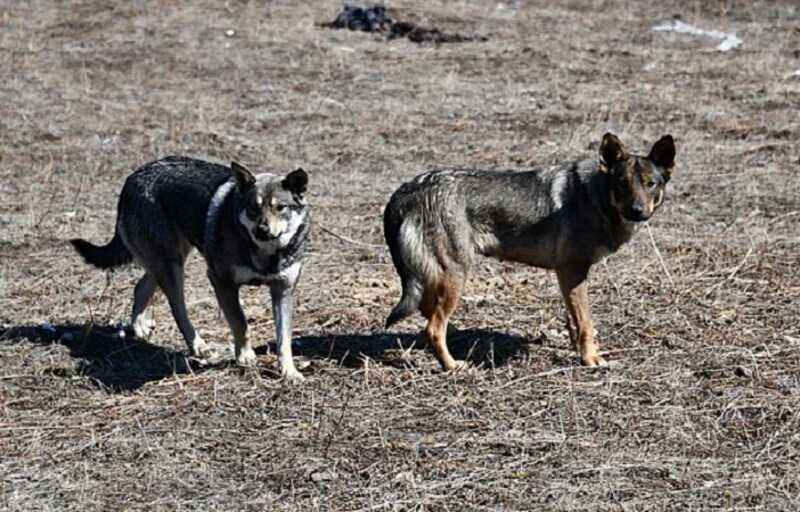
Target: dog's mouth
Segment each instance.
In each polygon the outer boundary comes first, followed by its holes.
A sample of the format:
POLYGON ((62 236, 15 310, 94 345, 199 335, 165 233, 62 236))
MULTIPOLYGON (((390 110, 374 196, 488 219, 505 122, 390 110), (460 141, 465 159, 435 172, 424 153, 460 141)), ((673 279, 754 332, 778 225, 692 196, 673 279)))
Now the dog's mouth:
POLYGON ((627 210, 623 212, 623 217, 627 220, 631 222, 643 222, 648 221, 651 215, 646 214, 643 212, 632 210, 627 210))
POLYGON ((270 230, 265 228, 261 226, 257 226, 253 231, 254 237, 260 241, 268 242, 277 239, 280 235, 273 235, 270 230))

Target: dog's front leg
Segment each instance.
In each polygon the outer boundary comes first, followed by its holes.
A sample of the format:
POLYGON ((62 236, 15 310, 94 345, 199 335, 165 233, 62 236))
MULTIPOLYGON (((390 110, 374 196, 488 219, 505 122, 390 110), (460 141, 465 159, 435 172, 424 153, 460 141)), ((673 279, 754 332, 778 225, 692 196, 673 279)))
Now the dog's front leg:
POLYGON ((594 339, 594 329, 589 308, 587 282, 589 266, 577 266, 561 267, 556 270, 558 280, 567 310, 568 330, 583 364, 590 366, 600 366, 606 364, 605 360, 598 354, 598 346, 594 339))
POLYGON ((239 291, 239 285, 227 280, 216 279, 210 271, 209 278, 215 291, 219 304, 234 336, 235 350, 235 358, 238 365, 246 367, 251 367, 257 365, 257 357, 247 336, 247 322, 241 306, 239 291))
POLYGON ((276 328, 276 332, 280 371, 282 376, 289 384, 301 384, 305 378, 299 373, 294 364, 291 345, 292 339, 291 325, 292 321, 292 293, 293 285, 281 280, 270 285, 273 315, 276 328))

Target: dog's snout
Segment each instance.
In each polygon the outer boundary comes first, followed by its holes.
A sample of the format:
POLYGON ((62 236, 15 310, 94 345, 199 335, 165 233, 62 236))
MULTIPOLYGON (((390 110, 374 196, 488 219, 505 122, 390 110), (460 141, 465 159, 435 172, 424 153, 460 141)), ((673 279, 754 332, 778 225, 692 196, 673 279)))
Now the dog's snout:
POLYGON ((264 241, 268 241, 276 238, 276 235, 273 235, 271 231, 267 225, 262 225, 257 226, 254 231, 254 234, 257 239, 264 241))
POLYGON ((637 221, 641 221, 649 219, 649 214, 648 210, 646 206, 643 202, 639 201, 635 201, 631 206, 630 211, 631 216, 630 220, 637 221))

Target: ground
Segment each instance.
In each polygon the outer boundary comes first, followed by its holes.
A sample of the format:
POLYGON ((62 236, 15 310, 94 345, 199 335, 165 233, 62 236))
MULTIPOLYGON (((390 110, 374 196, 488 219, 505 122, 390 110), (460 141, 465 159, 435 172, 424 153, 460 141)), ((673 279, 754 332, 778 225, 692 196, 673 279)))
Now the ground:
MULTIPOLYGON (((339 12, 341 2, 169 1, 109 2, 0 2, 0 467, 0 509, 19 510, 796 510, 800 505, 800 332, 798 300, 800 293, 800 117, 800 7, 791 0, 743 2, 572 0, 568 1, 390 2, 393 16, 446 30, 487 35, 489 41, 436 46, 318 27, 339 12), (478 370, 457 375, 443 374, 416 336, 423 324, 418 316, 385 333, 383 319, 399 296, 399 283, 383 242, 381 211, 393 189, 417 173, 439 167, 524 168, 595 157, 600 137, 610 130, 639 152, 665 133, 674 134, 679 154, 665 205, 632 242, 592 269, 590 298, 608 370, 582 369, 567 339, 555 277, 547 271, 487 260, 479 263, 454 318, 453 352, 468 357, 478 370), (303 387, 285 387, 275 373, 273 325, 265 289, 249 288, 243 299, 260 360, 256 370, 190 362, 162 296, 153 308, 158 324, 148 341, 117 337, 116 323, 126 320, 138 271, 133 266, 108 275, 81 262, 66 240, 78 236, 105 243, 113 232, 116 198, 126 175, 146 161, 172 153, 284 172, 302 165, 311 175, 312 242, 296 297, 295 353, 309 362, 303 387), (675 19, 706 29, 735 32, 743 44, 723 53, 713 38, 651 30, 675 19)), ((231 340, 206 279, 203 260, 195 254, 188 266, 190 315, 205 338, 222 346, 231 340)))

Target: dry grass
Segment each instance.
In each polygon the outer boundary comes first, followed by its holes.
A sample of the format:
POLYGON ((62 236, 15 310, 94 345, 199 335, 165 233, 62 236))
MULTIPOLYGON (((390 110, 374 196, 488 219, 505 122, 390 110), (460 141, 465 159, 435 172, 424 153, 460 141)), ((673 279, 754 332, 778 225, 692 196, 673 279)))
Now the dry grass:
MULTIPOLYGON (((339 12, 338 1, 312 2, 105 2, 87 1, 0 4, 0 252, 0 508, 14 510, 793 510, 800 507, 800 332, 798 324, 800 229, 799 81, 785 76, 799 67, 800 9, 789 1, 725 2, 660 1, 392 2, 399 17, 445 30, 490 34, 489 42, 436 47, 314 27, 339 12), (543 271, 486 260, 472 279, 455 321, 463 330, 451 339, 455 351, 482 367, 470 375, 439 374, 431 355, 414 344, 419 319, 387 334, 380 327, 400 288, 382 241, 380 213, 391 191, 420 170, 441 166, 522 167, 590 155, 606 130, 615 131, 638 150, 669 131, 679 143, 678 165, 667 204, 633 242, 593 272, 591 298, 601 340, 614 366, 601 372, 579 368, 565 338, 554 277, 543 271), (243 298, 263 364, 249 372, 224 364, 200 369, 185 362, 179 334, 162 299, 154 306, 159 326, 149 343, 115 338, 113 324, 127 317, 136 270, 107 276, 82 264, 64 241, 79 234, 100 242, 111 235, 117 191, 131 168, 173 152, 284 170, 301 165, 312 173, 313 246, 297 295, 296 352, 311 361, 305 387, 282 388, 264 342, 274 338, 264 290, 249 289, 243 298), (737 52, 715 53, 713 41, 649 30, 676 15, 703 28, 734 30, 745 42, 737 52)), ((196 256, 190 261, 190 314, 207 339, 225 342, 230 338, 196 256)))

